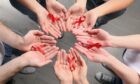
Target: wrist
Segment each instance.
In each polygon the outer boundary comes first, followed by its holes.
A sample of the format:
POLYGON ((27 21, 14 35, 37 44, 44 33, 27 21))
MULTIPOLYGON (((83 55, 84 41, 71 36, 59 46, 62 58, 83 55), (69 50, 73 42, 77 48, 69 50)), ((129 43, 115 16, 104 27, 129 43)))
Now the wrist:
POLYGON ((89 84, 88 80, 86 79, 88 78, 83 78, 85 79, 81 79, 81 84, 89 84))
POLYGON ((115 57, 111 55, 107 55, 106 59, 102 62, 102 63, 108 66, 109 66, 117 59, 115 57))
POLYGON ((76 0, 76 2, 81 3, 86 3, 88 1, 86 0, 76 0))
POLYGON ((74 82, 71 80, 62 80, 61 79, 60 84, 72 84, 74 82))
POLYGON ((24 56, 20 55, 22 56, 20 56, 14 59, 19 63, 17 63, 19 68, 23 68, 29 65, 28 64, 28 63, 24 56))
POLYGON ((79 6, 80 6, 84 9, 85 9, 87 1, 88 0, 78 0, 75 2, 79 4, 79 6))
POLYGON ((89 11, 91 12, 91 13, 96 19, 102 16, 99 15, 99 12, 93 9, 89 11))
POLYGON ((46 9, 42 7, 40 9, 39 7, 37 11, 36 9, 36 14, 38 17, 42 17, 43 14, 43 17, 45 13, 47 16, 48 12, 47 9, 46 9))
POLYGON ((119 40, 122 40, 118 38, 120 37, 116 36, 111 36, 109 42, 109 47, 120 47, 117 45, 119 40))

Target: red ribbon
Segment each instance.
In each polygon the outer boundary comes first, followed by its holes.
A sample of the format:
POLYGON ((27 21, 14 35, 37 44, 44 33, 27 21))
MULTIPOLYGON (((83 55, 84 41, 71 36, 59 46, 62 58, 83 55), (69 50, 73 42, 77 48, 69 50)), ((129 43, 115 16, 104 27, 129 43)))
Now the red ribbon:
POLYGON ((53 23, 60 20, 60 18, 56 17, 54 17, 54 15, 50 13, 49 12, 48 16, 51 20, 53 23))
POLYGON ((74 25, 77 24, 78 24, 79 27, 85 20, 86 18, 86 16, 81 16, 78 20, 73 23, 74 25))
POLYGON ((45 52, 42 48, 46 46, 47 45, 40 45, 38 46, 32 46, 31 49, 33 51, 38 51, 44 55, 45 55, 45 52))
POLYGON ((90 49, 94 47, 99 48, 103 46, 99 43, 94 43, 90 40, 86 41, 90 44, 88 45, 84 45, 82 42, 82 46, 88 49, 90 49))
POLYGON ((94 47, 99 48, 101 47, 101 44, 99 43, 96 43, 86 46, 87 49, 90 49, 94 47))
POLYGON ((76 61, 75 57, 69 58, 71 57, 67 56, 67 60, 69 64, 69 67, 71 71, 74 71, 76 67, 75 65, 76 61))

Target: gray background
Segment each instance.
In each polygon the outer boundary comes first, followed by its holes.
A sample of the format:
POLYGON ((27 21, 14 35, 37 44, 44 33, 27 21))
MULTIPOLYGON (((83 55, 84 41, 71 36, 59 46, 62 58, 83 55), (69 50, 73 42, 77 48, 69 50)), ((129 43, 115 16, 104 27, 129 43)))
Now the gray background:
MULTIPOLYGON (((135 2, 129 7, 124 15, 118 18, 111 21, 107 24, 101 27, 103 29, 109 32, 114 35, 121 35, 138 34, 140 33, 140 4, 139 6, 140 0, 135 0, 135 2)), ((24 15, 13 8, 9 2, 9 0, 0 0, 0 21, 2 21, 14 31, 17 32, 21 32, 23 36, 28 30, 33 29, 37 29, 37 24, 29 19, 28 16, 24 15)), ((54 62, 50 64, 45 66, 39 69, 33 74, 25 75, 21 74, 17 74, 14 78, 15 80, 15 84, 59 84, 59 82, 56 77, 54 73, 53 66, 54 62)), ((95 73, 99 71, 105 72, 111 74, 99 64, 96 64, 91 62, 85 58, 85 60, 88 66, 88 79, 90 83, 91 84, 99 84, 94 78, 95 73)), ((74 39, 72 35, 70 34, 65 34, 65 36, 62 41, 61 39, 58 44, 58 45, 62 47, 67 49, 73 45, 74 41, 74 39)), ((124 49, 108 48, 108 51, 121 60, 121 56, 124 49)), ((62 3, 68 8, 73 2, 73 0, 58 0, 62 3)))

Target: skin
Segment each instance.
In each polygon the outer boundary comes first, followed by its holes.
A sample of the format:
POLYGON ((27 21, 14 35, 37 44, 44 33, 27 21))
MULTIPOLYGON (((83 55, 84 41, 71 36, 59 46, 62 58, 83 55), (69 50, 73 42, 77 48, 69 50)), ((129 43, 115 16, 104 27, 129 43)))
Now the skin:
MULTIPOLYGON (((94 48, 90 49, 89 50, 83 47, 79 44, 76 44, 76 49, 83 53, 89 60, 93 61, 93 62, 106 64, 107 66, 108 67, 116 73, 125 83, 126 84, 138 84, 140 83, 140 79, 138 73, 132 69, 127 66, 123 63, 117 59, 112 55, 102 48, 96 49, 98 48, 94 48)), ((90 31, 86 31, 89 33, 94 35, 92 36, 95 36, 94 43, 95 41, 100 43, 104 46, 102 47, 109 47, 126 48, 130 48, 138 50, 140 49, 139 44, 139 39, 140 35, 139 34, 135 35, 121 36, 115 36, 111 35, 107 32, 101 29, 94 29, 90 31), (132 44, 135 43, 135 45, 132 44)))
POLYGON ((38 30, 31 30, 23 37, 20 36, 8 29, 11 29, 9 28, 2 23, 0 21, 0 37, 2 41, 15 48, 23 51, 28 51, 30 50, 32 45, 37 44, 45 44, 52 45, 56 44, 56 42, 54 38, 50 36, 45 35, 44 33, 38 30))
POLYGON ((86 19, 84 23, 83 24, 84 27, 93 27, 95 25, 96 21, 98 18, 111 13, 127 8, 134 0, 108 0, 103 4, 97 7, 92 9, 89 11, 85 12, 86 4, 87 0, 81 0, 83 1, 79 0, 75 0, 77 1, 74 5, 70 7, 68 11, 67 16, 70 17, 70 16, 76 18, 77 15, 77 18, 82 15, 86 16, 86 19))
POLYGON ((94 26, 97 19, 98 18, 105 15, 118 11, 128 7, 131 3, 132 5, 132 2, 135 0, 108 0, 107 2, 89 11, 85 13, 85 15, 87 18, 84 25, 87 26, 94 26))
POLYGON ((60 81, 60 84, 71 84, 73 83, 73 79, 77 84, 89 84, 87 80, 87 67, 85 61, 83 59, 75 49, 71 49, 69 52, 69 54, 65 54, 67 53, 63 50, 59 51, 57 56, 57 60, 55 64, 54 68, 56 75, 60 81), (81 66, 78 61, 78 63, 76 63, 76 69, 73 71, 70 70, 69 65, 66 60, 67 55, 68 56, 74 56, 81 61, 82 65, 81 66), (64 76, 67 75, 69 76, 64 76))
POLYGON ((46 7, 49 13, 53 14, 55 17, 59 17, 60 19, 60 20, 52 24, 56 26, 55 27, 59 28, 60 30, 66 32, 66 27, 65 23, 66 15, 67 10, 64 5, 63 5, 57 1, 55 0, 46 0, 46 6, 48 7, 46 7))
POLYGON ((0 84, 5 84, 7 80, 13 76, 24 68, 28 66, 39 67, 41 67, 45 65, 50 63, 51 62, 53 61, 51 59, 57 54, 58 50, 58 48, 49 46, 48 46, 43 50, 46 52, 45 55, 44 55, 39 52, 35 51, 31 51, 27 52, 16 58, 5 64, 1 66, 0 67, 0 73, 1 71, 0 76, 1 76, 0 80, 0 84), (49 51, 51 52, 48 52, 49 51))
POLYGON ((78 59, 76 60, 78 60, 82 63, 80 64, 81 63, 76 63, 76 69, 72 72, 74 81, 78 84, 89 84, 87 78, 87 66, 83 58, 82 58, 77 50, 72 48, 70 51, 70 54, 75 57, 78 59), (82 65, 81 66, 81 64, 82 64, 82 65))
POLYGON ((50 18, 49 19, 47 15, 49 14, 47 10, 45 9, 47 8, 45 8, 39 4, 36 0, 16 0, 19 2, 23 5, 31 10, 37 15, 38 21, 39 24, 42 29, 45 33, 50 34, 56 38, 61 37, 61 32, 59 30, 55 29, 57 26, 52 25, 50 18))
POLYGON ((72 72, 70 70, 68 65, 67 64, 66 57, 67 55, 65 51, 63 50, 62 50, 58 52, 57 57, 57 61, 55 62, 54 69, 57 76, 60 81, 60 84, 72 84, 73 81, 72 76, 72 72), (67 74, 69 76, 64 76, 67 74))
POLYGON ((69 8, 67 13, 67 17, 72 16, 73 17, 77 16, 81 16, 83 13, 84 15, 84 13, 86 9, 84 8, 86 8, 86 4, 87 0, 75 0, 76 2, 69 8))

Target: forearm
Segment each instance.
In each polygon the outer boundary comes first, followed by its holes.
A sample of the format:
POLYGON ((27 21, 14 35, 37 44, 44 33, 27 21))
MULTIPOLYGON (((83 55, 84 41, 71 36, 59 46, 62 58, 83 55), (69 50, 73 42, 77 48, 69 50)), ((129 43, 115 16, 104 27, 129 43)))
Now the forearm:
POLYGON ((113 12, 121 10, 128 7, 133 1, 134 0, 108 0, 108 1, 101 5, 91 10, 95 16, 96 15, 98 17, 100 17, 110 13, 114 13, 113 12))
POLYGON ((39 15, 39 13, 43 12, 43 9, 45 12, 45 8, 42 7, 37 1, 38 0, 16 0, 19 2, 23 5, 31 10, 36 14, 39 15))
POLYGON ((140 50, 140 35, 138 34, 139 35, 135 35, 121 36, 112 36, 110 42, 111 45, 109 46, 114 47, 125 48, 129 48, 136 49, 140 50))
POLYGON ((83 2, 84 3, 88 1, 86 0, 76 0, 76 2, 83 2))
POLYGON ((0 39, 7 44, 13 47, 21 50, 22 46, 24 43, 24 39, 20 36, 10 30, 11 29, 5 26, 0 22, 0 39))
POLYGON ((87 2, 87 0, 77 0, 75 1, 85 7, 87 2))
POLYGON ((104 63, 119 76, 125 83, 126 84, 140 84, 140 80, 139 76, 137 72, 128 67, 124 64, 115 58, 116 57, 111 56, 111 57, 107 59, 109 60, 104 63))
POLYGON ((16 58, 9 62, 1 66, 0 67, 0 84, 5 84, 6 81, 13 76, 18 72, 23 69, 26 65, 26 61, 25 63, 21 58, 22 57, 17 57, 19 58, 16 58))

